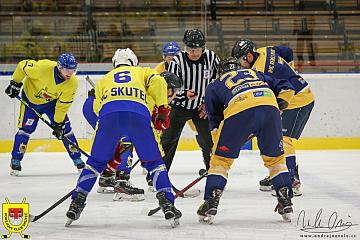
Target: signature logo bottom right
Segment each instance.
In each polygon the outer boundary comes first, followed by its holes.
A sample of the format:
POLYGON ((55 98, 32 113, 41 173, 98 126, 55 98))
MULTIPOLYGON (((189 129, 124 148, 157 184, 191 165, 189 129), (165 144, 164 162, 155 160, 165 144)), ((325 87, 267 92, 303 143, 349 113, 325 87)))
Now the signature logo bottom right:
POLYGON ((300 226, 300 230, 304 232, 321 234, 328 233, 336 233, 344 231, 358 225, 351 222, 351 217, 349 214, 346 219, 339 218, 339 214, 334 210, 327 219, 322 217, 323 209, 319 209, 314 218, 309 218, 306 214, 305 210, 301 210, 298 216, 297 221, 297 226, 300 226))

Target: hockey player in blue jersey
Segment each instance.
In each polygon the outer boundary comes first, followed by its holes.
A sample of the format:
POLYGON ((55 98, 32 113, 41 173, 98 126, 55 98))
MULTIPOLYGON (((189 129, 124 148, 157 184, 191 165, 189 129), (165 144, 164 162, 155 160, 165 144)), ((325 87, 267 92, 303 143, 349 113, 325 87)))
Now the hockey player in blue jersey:
POLYGON ((275 46, 268 46, 273 49, 274 49, 277 54, 282 58, 294 69, 295 69, 295 65, 293 57, 293 50, 290 48, 286 46, 282 45, 279 45, 275 46))
POLYGON ((286 165, 283 147, 280 110, 287 106, 294 94, 293 88, 287 80, 275 79, 257 71, 248 69, 241 70, 236 58, 229 58, 220 62, 219 69, 221 74, 220 78, 209 84, 206 89, 205 98, 205 104, 210 123, 210 129, 212 133, 214 144, 205 189, 204 198, 205 202, 200 206, 197 212, 200 222, 212 223, 218 207, 220 198, 227 183, 228 172, 233 162, 239 155, 241 147, 246 143, 251 136, 256 136, 261 155, 265 165, 268 169, 276 192, 278 201, 277 212, 288 222, 293 211, 291 200, 292 196, 291 179, 286 165))
MULTIPOLYGON (((49 118, 54 128, 53 134, 60 140, 62 140, 65 147, 75 166, 80 170, 85 166, 80 157, 80 153, 66 141, 62 137, 67 136, 73 143, 77 144, 77 141, 72 131, 71 125, 67 113, 74 99, 78 85, 78 81, 75 75, 77 66, 77 62, 74 56, 69 53, 64 53, 59 56, 57 62, 45 59, 37 61, 33 60, 23 60, 17 65, 9 85, 5 91, 9 97, 14 98, 19 95, 22 86, 21 98, 37 111, 41 114, 46 114, 49 118)), ((36 129, 39 118, 32 110, 21 104, 18 122, 18 131, 15 137, 10 168, 10 175, 17 176, 22 169, 21 162, 24 156, 30 136, 36 129)))
POLYGON ((166 81, 155 70, 139 67, 137 58, 131 49, 126 49, 118 49, 115 53, 113 60, 114 69, 97 82, 95 90, 94 111, 98 116, 97 127, 92 147, 91 154, 86 163, 86 167, 82 172, 79 178, 74 192, 72 196, 72 201, 66 215, 68 219, 66 226, 70 225, 72 221, 79 219, 80 215, 86 204, 86 199, 96 181, 97 177, 106 167, 108 161, 112 158, 119 141, 124 136, 128 136, 144 166, 150 174, 157 192, 156 196, 159 201, 159 205, 164 213, 165 217, 173 227, 178 226, 181 212, 174 207, 174 196, 171 190, 171 186, 165 164, 162 159, 160 150, 151 127, 151 116, 147 104, 149 98, 153 99, 154 103, 159 109, 156 119, 156 125, 166 126, 169 120, 167 112, 169 112, 166 81))
MULTIPOLYGON (((295 196, 299 196, 302 194, 300 190, 301 183, 300 182, 298 167, 296 163, 295 147, 294 146, 293 141, 299 139, 313 109, 315 99, 309 85, 278 53, 288 52, 288 50, 284 51, 271 47, 265 47, 256 49, 254 43, 247 39, 242 39, 236 42, 232 50, 232 56, 237 58, 242 66, 241 67, 255 69, 267 75, 280 79, 285 79, 291 83, 295 90, 295 95, 289 104, 287 108, 283 110, 282 117, 282 123, 284 139, 284 146, 287 165, 292 179, 294 192, 295 196)), ((260 181, 260 190, 271 190, 271 182, 269 177, 267 177, 260 181)))

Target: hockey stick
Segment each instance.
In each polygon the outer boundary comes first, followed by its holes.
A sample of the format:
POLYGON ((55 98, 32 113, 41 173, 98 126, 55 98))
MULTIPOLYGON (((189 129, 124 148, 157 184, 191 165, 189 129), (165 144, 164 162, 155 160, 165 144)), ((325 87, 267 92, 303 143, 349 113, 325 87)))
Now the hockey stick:
POLYGON ((91 80, 89 76, 87 75, 85 78, 85 80, 93 87, 91 88, 95 88, 95 83, 91 80))
POLYGON ((140 159, 138 159, 131 167, 132 170, 140 161, 140 159))
MULTIPOLYGON (((54 128, 52 124, 44 118, 42 116, 39 112, 32 107, 26 102, 18 96, 15 97, 23 104, 34 112, 40 120, 41 120, 53 130, 54 130, 54 128)), ((90 157, 90 155, 84 151, 77 145, 71 141, 68 137, 64 135, 63 138, 73 147, 87 157, 90 157)))
POLYGON ((72 189, 72 190, 60 199, 55 203, 52 205, 47 209, 40 214, 38 215, 33 215, 29 214, 29 220, 30 222, 34 222, 36 221, 45 215, 53 209, 59 205, 63 202, 70 197, 75 190, 76 189, 72 189))
MULTIPOLYGON (((178 196, 182 195, 189 189, 200 181, 205 177, 206 177, 208 173, 205 169, 205 171, 200 170, 199 174, 201 175, 198 177, 186 186, 181 190, 175 194, 175 198, 180 197, 178 196)), ((148 212, 148 216, 152 216, 162 208, 158 207, 154 209, 153 209, 148 212)))
MULTIPOLYGON (((34 222, 41 218, 49 212, 59 205, 63 202, 70 197, 75 190, 76 189, 72 189, 72 190, 60 199, 59 200, 44 211, 38 215, 33 215, 29 214, 29 220, 30 222, 34 222)), ((128 144, 130 145, 125 146, 124 150, 121 152, 124 152, 131 148, 132 146, 132 144, 128 144)))

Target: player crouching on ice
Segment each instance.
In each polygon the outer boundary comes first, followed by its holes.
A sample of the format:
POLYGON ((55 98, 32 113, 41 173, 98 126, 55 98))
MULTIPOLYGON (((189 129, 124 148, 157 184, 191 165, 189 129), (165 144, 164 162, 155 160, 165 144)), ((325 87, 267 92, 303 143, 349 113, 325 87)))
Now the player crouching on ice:
MULTIPOLYGON (((37 61, 33 60, 23 60, 17 65, 9 85, 5 91, 10 98, 14 98, 18 96, 23 85, 23 89, 21 96, 22 100, 28 103, 33 108, 41 114, 46 114, 50 120, 54 129, 53 134, 60 140, 62 140, 65 147, 74 164, 80 170, 86 166, 80 158, 80 153, 62 138, 65 136, 74 143, 78 145, 77 141, 73 133, 67 113, 73 101, 78 85, 78 81, 76 77, 77 62, 74 56, 69 53, 64 53, 59 56, 57 62, 45 59, 37 61)), ((14 144, 12 154, 10 175, 18 176, 19 172, 22 170, 21 165, 30 136, 36 129, 39 118, 34 112, 23 104, 21 104, 18 122, 18 131, 15 136, 14 144)))
POLYGON ((114 69, 97 82, 95 89, 94 111, 98 116, 98 122, 90 156, 86 162, 86 166, 79 178, 74 192, 72 196, 72 201, 66 215, 68 219, 66 226, 70 225, 72 221, 79 219, 80 215, 86 204, 86 197, 90 192, 96 181, 97 177, 106 167, 107 163, 113 156, 118 143, 123 136, 128 136, 144 166, 150 174, 157 192, 156 196, 159 202, 159 205, 164 213, 165 217, 173 227, 177 226, 182 213, 174 207, 174 196, 171 190, 171 185, 167 171, 160 152, 156 138, 151 126, 151 116, 148 108, 146 104, 149 96, 154 100, 155 105, 160 107, 156 117, 158 124, 165 127, 169 124, 168 114, 170 110, 168 105, 166 81, 154 69, 138 67, 138 59, 131 49, 126 49, 118 49, 115 53, 114 58, 114 69))
MULTIPOLYGON (((108 162, 105 170, 100 175, 98 193, 115 193, 113 200, 117 201, 122 200, 137 201, 141 201, 145 199, 144 190, 136 187, 130 182, 130 175, 132 168, 132 158, 133 160, 132 148, 124 152, 124 147, 123 143, 129 143, 129 138, 126 137, 120 141, 115 151, 113 159, 108 162)), ((89 91, 88 96, 83 106, 83 115, 91 126, 95 129, 96 123, 98 119, 93 109, 93 104, 95 97, 95 90, 93 89, 89 91)), ((181 80, 174 74, 170 72, 164 72, 159 74, 166 79, 168 91, 168 103, 172 100, 181 87, 181 80)), ((157 141, 159 144, 160 134, 163 129, 160 122, 155 120, 158 115, 158 109, 154 104, 154 102, 149 95, 148 98, 147 107, 152 114, 153 130, 157 141)), ((151 178, 149 174, 147 176, 147 180, 153 190, 151 178)), ((158 145, 163 157, 163 151, 160 144, 158 145)), ((114 61, 117 59, 114 55, 114 61)))
POLYGON ((285 160, 282 137, 281 118, 278 103, 282 102, 281 106, 285 106, 294 95, 293 87, 286 80, 274 79, 255 70, 247 69, 241 70, 235 58, 229 58, 220 62, 219 67, 220 78, 209 84, 205 94, 205 105, 209 118, 214 144, 205 189, 204 198, 205 202, 200 206, 197 212, 200 222, 212 223, 218 207, 220 198, 227 182, 228 172, 235 158, 239 157, 240 149, 248 140, 252 136, 256 136, 261 155, 265 166, 269 169, 269 173, 276 191, 278 200, 277 211, 286 221, 290 221, 290 216, 293 211, 291 199, 293 195, 292 190, 292 184, 285 160))

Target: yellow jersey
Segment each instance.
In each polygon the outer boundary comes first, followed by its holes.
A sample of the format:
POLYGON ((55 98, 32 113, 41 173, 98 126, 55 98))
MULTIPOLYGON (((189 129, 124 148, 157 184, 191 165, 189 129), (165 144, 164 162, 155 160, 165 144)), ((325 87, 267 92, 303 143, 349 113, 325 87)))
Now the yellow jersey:
POLYGON ((167 71, 168 65, 166 61, 164 61, 160 62, 154 69, 159 73, 163 73, 161 72, 167 71))
POLYGON ((45 104, 52 101, 56 101, 54 120, 55 122, 59 123, 63 122, 68 111, 72 103, 78 87, 78 81, 76 76, 71 76, 70 80, 65 80, 60 77, 57 66, 57 62, 45 59, 40 61, 30 60, 22 60, 17 66, 11 78, 16 82, 21 83, 24 79, 23 92, 31 103, 39 105, 41 104, 45 104))
POLYGON ((100 117, 109 113, 119 111, 125 111, 136 112, 148 117, 151 115, 150 110, 154 107, 147 105, 168 106, 167 91, 167 84, 164 78, 159 75, 158 72, 147 67, 133 66, 120 66, 120 67, 113 69, 97 82, 95 89, 94 112, 100 117))

